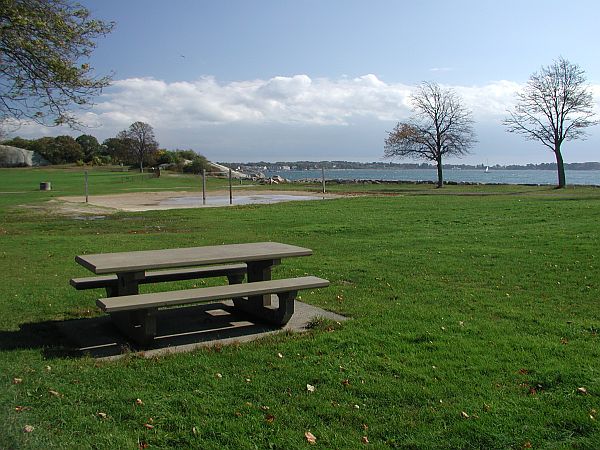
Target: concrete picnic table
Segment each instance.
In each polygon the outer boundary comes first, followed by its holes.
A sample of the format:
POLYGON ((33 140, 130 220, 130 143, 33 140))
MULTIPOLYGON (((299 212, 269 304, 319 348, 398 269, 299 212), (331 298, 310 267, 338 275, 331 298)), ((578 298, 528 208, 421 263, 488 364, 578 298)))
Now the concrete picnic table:
POLYGON ((109 297, 119 297, 124 300, 98 300, 97 304, 112 316, 119 328, 133 336, 132 330, 142 322, 149 331, 143 333, 139 339, 147 341, 153 336, 155 325, 154 315, 157 307, 223 298, 230 293, 237 293, 238 297, 231 295, 236 308, 256 316, 278 323, 284 324, 293 313, 293 303, 297 290, 328 286, 329 282, 315 277, 270 281, 272 268, 280 263, 283 258, 309 256, 313 253, 311 249, 275 242, 250 243, 181 248, 82 255, 75 257, 76 262, 98 275, 113 274, 108 282, 105 277, 71 280, 71 284, 78 289, 97 288, 97 283, 112 283, 107 290, 109 297), (193 278, 186 275, 186 271, 209 270, 211 276, 227 276, 231 287, 209 288, 165 293, 139 294, 139 284, 193 278), (279 296, 279 306, 277 310, 270 309, 272 294, 279 296), (232 270, 232 266, 224 266, 223 263, 244 263, 232 270), (121 303, 124 309, 137 311, 119 311, 121 303), (248 282, 241 285, 245 276, 248 282), (156 269, 177 269, 165 271, 156 269), (241 286, 236 288, 231 285, 241 286))

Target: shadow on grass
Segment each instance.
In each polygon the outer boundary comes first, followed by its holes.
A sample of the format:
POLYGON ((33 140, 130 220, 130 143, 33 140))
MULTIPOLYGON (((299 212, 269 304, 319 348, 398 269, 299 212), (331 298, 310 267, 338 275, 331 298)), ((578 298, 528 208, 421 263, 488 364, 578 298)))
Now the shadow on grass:
POLYGON ((246 317, 235 313, 230 305, 223 303, 215 303, 161 310, 157 317, 157 336, 150 346, 144 348, 133 346, 113 325, 109 316, 22 324, 17 331, 0 331, 0 351, 23 349, 41 349, 45 358, 90 356, 96 358, 115 358, 131 352, 142 351, 149 355, 161 352, 189 351, 196 347, 250 340, 281 328, 248 321, 246 317))

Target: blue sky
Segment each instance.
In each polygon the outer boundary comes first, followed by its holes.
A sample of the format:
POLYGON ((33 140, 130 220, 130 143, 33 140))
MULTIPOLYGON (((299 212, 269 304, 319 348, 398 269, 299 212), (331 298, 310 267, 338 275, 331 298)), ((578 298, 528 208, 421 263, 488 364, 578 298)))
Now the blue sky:
MULTIPOLYGON (((193 149, 214 160, 229 161, 343 159, 365 161, 381 160, 386 131, 410 115, 408 97, 420 81, 434 81, 456 90, 473 113, 479 142, 463 162, 498 164, 553 161, 553 154, 538 144, 505 132, 501 123, 518 90, 533 72, 560 56, 580 65, 586 72, 600 110, 600 60, 598 56, 600 4, 593 1, 513 1, 403 1, 303 0, 290 1, 86 0, 81 2, 97 17, 117 22, 114 32, 99 41, 90 63, 102 75, 113 71, 115 83, 96 100, 96 106, 81 117, 94 127, 88 131, 101 140, 112 136, 138 119, 151 124, 162 147, 193 149)), ((567 162, 599 160, 600 125, 584 141, 564 144, 564 157, 567 162)), ((66 131, 28 126, 18 131, 21 136, 38 137, 43 134, 62 134, 66 131)))

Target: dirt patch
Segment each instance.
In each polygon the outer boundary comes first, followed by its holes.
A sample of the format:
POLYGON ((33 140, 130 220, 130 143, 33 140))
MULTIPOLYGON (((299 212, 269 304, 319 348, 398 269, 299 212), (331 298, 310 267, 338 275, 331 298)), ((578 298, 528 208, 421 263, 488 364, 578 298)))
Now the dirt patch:
MULTIPOLYGON (((90 196, 87 205, 83 196, 57 197, 61 204, 59 208, 68 210, 70 214, 77 212, 84 214, 105 214, 117 211, 140 211, 206 207, 229 206, 229 191, 210 191, 207 195, 207 203, 203 206, 202 199, 202 194, 198 192, 176 191, 163 191, 161 192, 139 192, 120 194, 90 196)), ((233 205, 261 203, 274 203, 283 201, 304 200, 314 200, 334 198, 340 197, 334 194, 324 194, 301 191, 264 191, 236 190, 233 194, 233 205)))

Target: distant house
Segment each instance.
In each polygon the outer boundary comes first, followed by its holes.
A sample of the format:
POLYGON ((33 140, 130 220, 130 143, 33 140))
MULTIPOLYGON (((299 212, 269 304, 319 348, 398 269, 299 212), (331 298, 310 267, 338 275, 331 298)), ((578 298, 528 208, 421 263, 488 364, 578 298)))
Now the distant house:
POLYGON ((0 145, 0 167, 33 167, 49 165, 50 163, 40 155, 32 151, 23 149, 16 147, 4 145, 0 145))

